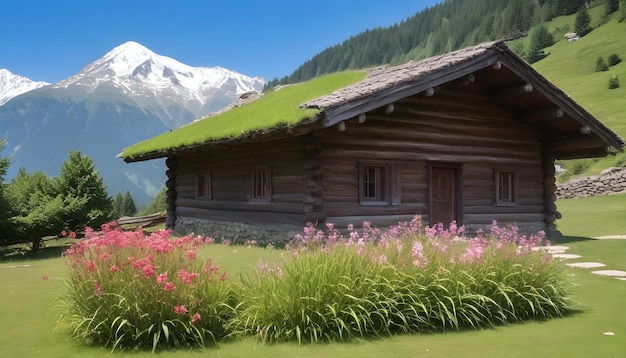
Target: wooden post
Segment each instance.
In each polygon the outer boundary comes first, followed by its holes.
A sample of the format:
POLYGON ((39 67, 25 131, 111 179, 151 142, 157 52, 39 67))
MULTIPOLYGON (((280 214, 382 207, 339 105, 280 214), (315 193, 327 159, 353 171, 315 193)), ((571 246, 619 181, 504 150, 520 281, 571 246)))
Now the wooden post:
POLYGON ((305 221, 314 223, 321 223, 326 221, 327 215, 323 198, 323 190, 321 182, 324 176, 321 161, 319 157, 321 150, 320 144, 318 143, 319 139, 311 136, 306 136, 304 146, 304 159, 302 165, 304 180, 304 191, 303 200, 305 221))
POLYGON ((556 173, 554 165, 555 161, 554 157, 544 154, 543 159, 544 187, 544 213, 545 231, 547 237, 559 237, 563 235, 561 233, 557 228, 555 220, 561 218, 561 214, 557 210, 556 203, 556 190, 557 190, 555 174, 556 173))
POLYGON ((169 169, 166 171, 166 175, 168 178, 166 185, 167 189, 166 194, 166 208, 167 212, 166 227, 168 229, 174 229, 176 220, 176 200, 177 194, 176 187, 177 169, 176 171, 177 163, 177 159, 171 157, 166 160, 166 165, 169 169))

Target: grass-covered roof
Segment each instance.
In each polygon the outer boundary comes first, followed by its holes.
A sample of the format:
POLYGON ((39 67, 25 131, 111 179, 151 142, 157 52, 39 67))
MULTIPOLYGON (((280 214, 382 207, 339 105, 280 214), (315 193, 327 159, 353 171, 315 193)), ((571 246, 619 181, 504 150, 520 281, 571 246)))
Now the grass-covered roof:
POLYGON ((319 114, 320 110, 308 108, 299 108, 303 103, 331 93, 336 90, 365 79, 366 73, 361 71, 338 73, 317 78, 304 83, 288 86, 279 90, 269 91, 260 98, 253 102, 194 122, 174 130, 157 136, 124 149, 118 156, 127 161, 135 161, 161 157, 168 151, 186 148, 212 142, 233 139, 252 133, 296 125, 319 114))

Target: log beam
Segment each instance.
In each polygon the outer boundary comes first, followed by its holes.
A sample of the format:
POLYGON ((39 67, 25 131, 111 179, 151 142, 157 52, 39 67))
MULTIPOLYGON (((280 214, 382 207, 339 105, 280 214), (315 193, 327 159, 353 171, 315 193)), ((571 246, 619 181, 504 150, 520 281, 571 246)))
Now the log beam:
POLYGON ((517 84, 513 86, 500 89, 492 92, 490 96, 493 101, 500 102, 509 98, 515 98, 532 92, 535 89, 531 83, 525 82, 526 83, 517 84))
POLYGON ((518 116, 518 120, 526 123, 539 122, 550 121, 564 117, 564 112, 561 108, 557 107, 551 107, 543 109, 524 113, 518 116))

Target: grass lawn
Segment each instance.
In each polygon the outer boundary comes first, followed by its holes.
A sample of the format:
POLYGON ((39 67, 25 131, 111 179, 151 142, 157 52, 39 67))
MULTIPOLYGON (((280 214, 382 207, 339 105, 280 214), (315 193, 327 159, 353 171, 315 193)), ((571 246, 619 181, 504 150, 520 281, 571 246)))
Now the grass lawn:
MULTIPOLYGON (((613 357, 626 355, 624 340, 626 333, 626 306, 623 299, 626 295, 626 282, 591 274, 589 270, 565 268, 571 284, 571 295, 579 304, 580 312, 569 317, 542 322, 533 322, 477 331, 454 332, 426 335, 412 335, 345 343, 298 346, 294 344, 263 345, 251 339, 199 350, 169 352, 159 354, 168 357, 196 357, 212 354, 223 357, 316 357, 320 356, 335 357, 402 357, 423 355, 429 357, 526 357, 549 356, 586 357, 613 357), (614 332, 616 336, 606 336, 603 332, 614 332)), ((0 279, 2 290, 0 297, 0 323, 3 333, 0 337, 1 352, 16 357, 93 357, 126 356, 140 357, 152 355, 148 352, 132 353, 112 353, 99 347, 86 347, 67 339, 67 333, 54 328, 60 310, 54 300, 62 294, 67 271, 58 250, 51 250, 52 258, 6 261, 0 263, 0 279), (42 280, 42 276, 48 276, 48 280, 42 280)), ((626 240, 590 240, 579 237, 566 237, 556 242, 570 247, 569 252, 583 255, 585 260, 601 261, 607 264, 607 268, 626 270, 626 240)), ((216 264, 234 274, 247 268, 254 268, 260 257, 267 261, 280 260, 282 251, 236 246, 215 245, 204 249, 201 255, 213 258, 216 264)), ((566 210, 568 202, 564 201, 559 203, 567 218, 575 205, 566 210)), ((590 209, 584 198, 580 199, 579 206, 590 209)), ((564 232, 573 232, 576 228, 563 228, 564 232)), ((604 234, 588 229, 589 234, 604 234)), ((605 216, 592 211, 594 217, 605 216)), ((602 229, 602 225, 595 225, 595 229, 602 229)), ((623 203, 623 197, 615 200, 623 203)))

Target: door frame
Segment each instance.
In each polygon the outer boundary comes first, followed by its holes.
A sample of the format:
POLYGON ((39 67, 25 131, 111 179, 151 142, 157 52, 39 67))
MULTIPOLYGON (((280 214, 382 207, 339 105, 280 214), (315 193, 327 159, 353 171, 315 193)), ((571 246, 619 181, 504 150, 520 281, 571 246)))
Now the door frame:
POLYGON ((455 213, 454 213, 457 226, 463 225, 463 176, 463 163, 447 162, 429 162, 427 166, 428 178, 427 176, 428 193, 429 225, 431 226, 438 223, 432 223, 432 205, 433 201, 432 194, 432 168, 438 168, 455 169, 455 213))

